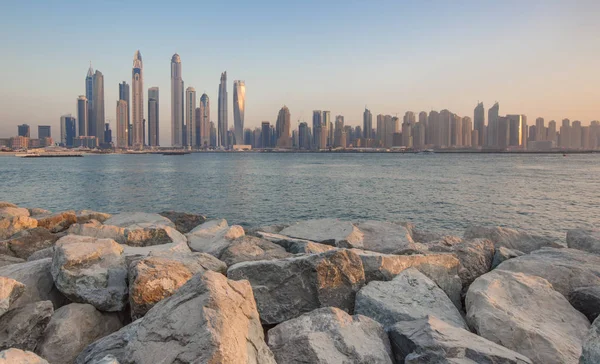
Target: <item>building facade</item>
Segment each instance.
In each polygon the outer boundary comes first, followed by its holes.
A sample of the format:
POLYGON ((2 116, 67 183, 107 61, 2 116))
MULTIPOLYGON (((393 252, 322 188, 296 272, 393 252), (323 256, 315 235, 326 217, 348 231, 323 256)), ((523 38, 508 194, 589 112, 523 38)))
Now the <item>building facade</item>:
POLYGON ((128 140, 128 103, 124 100, 118 100, 116 108, 116 147, 122 149, 127 149, 129 145, 128 140))
POLYGON ((227 136, 228 126, 228 101, 227 84, 227 74, 225 71, 221 74, 218 95, 218 119, 217 123, 218 131, 218 142, 220 146, 226 149, 228 148, 228 140, 227 136))
POLYGON ((171 147, 182 147, 183 145, 184 109, 184 83, 182 79, 182 68, 180 56, 177 54, 173 54, 171 61, 171 147))
POLYGON ((210 102, 209 98, 205 92, 200 98, 200 102, 199 106, 200 112, 200 119, 196 121, 199 123, 200 130, 200 145, 202 148, 206 148, 211 145, 210 134, 210 102))
POLYGON ((244 126, 245 104, 245 81, 235 80, 233 86, 233 101, 234 130, 235 144, 244 144, 243 137, 244 126))
POLYGON ((134 55, 132 73, 131 101, 132 121, 132 128, 133 132, 132 137, 132 148, 139 150, 143 148, 145 143, 144 136, 144 102, 143 71, 143 63, 140 51, 138 49, 134 55))
POLYGON ((160 144, 160 137, 159 130, 160 125, 159 100, 159 87, 152 87, 148 89, 148 147, 158 147, 160 144))
POLYGON ((188 87, 186 90, 186 109, 185 113, 186 127, 187 136, 186 137, 186 146, 190 148, 195 148, 196 134, 197 130, 196 129, 196 90, 192 87, 188 87))

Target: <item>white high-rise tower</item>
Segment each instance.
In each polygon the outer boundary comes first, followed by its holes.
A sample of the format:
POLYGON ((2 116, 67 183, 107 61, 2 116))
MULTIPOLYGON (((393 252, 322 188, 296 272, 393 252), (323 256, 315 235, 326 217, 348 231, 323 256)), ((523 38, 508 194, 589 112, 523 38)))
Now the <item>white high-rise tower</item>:
POLYGON ((143 80, 143 66, 142 57, 139 49, 134 55, 132 74, 131 104, 132 116, 132 145, 134 149, 142 149, 144 145, 144 126, 143 122, 144 118, 144 110, 143 97, 144 93, 143 80))
POLYGON ((244 140, 243 136, 244 132, 244 125, 245 103, 245 81, 235 80, 233 85, 233 89, 234 95, 233 94, 234 117, 234 130, 235 144, 240 145, 244 144, 244 140))
POLYGON ((182 68, 180 56, 177 54, 173 54, 171 62, 171 145, 174 147, 183 147, 183 141, 184 111, 184 84, 182 78, 182 68))

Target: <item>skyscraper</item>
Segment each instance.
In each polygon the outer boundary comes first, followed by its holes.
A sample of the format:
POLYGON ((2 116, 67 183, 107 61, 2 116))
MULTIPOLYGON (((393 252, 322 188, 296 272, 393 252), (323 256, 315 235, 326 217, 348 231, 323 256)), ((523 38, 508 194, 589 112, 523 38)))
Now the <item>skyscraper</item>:
MULTIPOLYGON (((488 147, 494 147, 499 146, 498 140, 499 140, 498 122, 499 114, 499 105, 497 101, 488 111, 488 122, 486 142, 488 147)), ((504 137, 504 135, 501 136, 504 137)))
POLYGON ((474 129, 478 131, 478 145, 483 147, 485 136, 484 132, 485 124, 485 111, 483 103, 479 102, 474 110, 474 129))
POLYGON ((472 133, 473 127, 472 122, 470 117, 466 116, 462 118, 462 140, 463 144, 461 144, 465 147, 471 147, 472 145, 472 133))
POLYGON ((346 135, 344 123, 344 117, 341 115, 337 115, 335 119, 334 136, 333 147, 340 148, 345 148, 346 146, 346 135))
POLYGON ((234 95, 233 94, 234 117, 234 128, 235 144, 244 144, 243 137, 244 124, 245 104, 245 81, 235 80, 233 85, 233 89, 234 95))
POLYGON ((320 110, 314 110, 313 113, 312 129, 313 131, 313 147, 317 149, 320 147, 321 134, 322 116, 322 111, 320 110))
POLYGON ((209 124, 210 130, 210 146, 214 148, 215 147, 217 146, 217 130, 214 122, 212 121, 211 120, 209 124))
POLYGON ((221 74, 219 87, 218 98, 218 134, 219 146, 224 148, 228 148, 228 140, 227 136, 228 124, 228 111, 227 102, 228 98, 227 89, 227 75, 226 71, 221 74))
POLYGON ((196 93, 195 88, 189 86, 186 90, 186 109, 185 113, 186 123, 186 130, 187 134, 186 141, 186 146, 191 148, 195 147, 196 135, 196 119, 195 115, 196 105, 196 93))
POLYGON ((271 146, 271 132, 270 123, 267 121, 263 121, 261 124, 261 147, 264 148, 270 148, 271 146))
POLYGON ((546 129, 544 123, 544 118, 540 117, 539 116, 536 120, 536 135, 531 137, 535 137, 534 140, 537 141, 542 141, 546 140, 546 129))
POLYGON ((562 124, 560 128, 559 147, 566 149, 570 147, 571 136, 570 135, 571 128, 569 119, 562 119, 562 124))
POLYGON ((132 73, 132 87, 131 102, 133 131, 132 140, 133 148, 138 150, 143 148, 144 144, 144 127, 143 123, 144 117, 144 108, 143 97, 144 93, 143 80, 143 65, 141 53, 138 49, 134 55, 132 73))
POLYGON ((27 124, 21 124, 23 125, 18 125, 18 136, 20 136, 30 138, 30 126, 27 124))
POLYGON ((51 136, 51 126, 38 125, 38 139, 50 138, 51 136))
POLYGON ((148 146, 152 147, 156 147, 160 145, 159 130, 159 89, 158 87, 151 87, 148 91, 148 146))
POLYGON ((116 147, 119 148, 126 149, 128 146, 128 117, 127 113, 128 105, 125 100, 118 100, 116 107, 116 147))
POLYGON ((556 122, 555 120, 551 120, 548 124, 547 136, 547 140, 554 142, 554 146, 556 146, 557 142, 557 135, 556 122))
POLYGON ((370 110, 366 108, 363 114, 363 138, 367 139, 371 139, 373 138, 372 133, 372 114, 370 110))
POLYGON ((581 149, 582 145, 582 130, 581 121, 575 120, 572 124, 570 136, 570 148, 575 149, 581 149))
POLYGON ((89 134, 88 128, 89 124, 88 118, 89 114, 88 100, 84 95, 79 95, 77 102, 77 123, 78 121, 77 130, 77 136, 88 136, 89 134))
POLYGON ((110 129, 110 125, 109 123, 105 123, 104 134, 104 139, 105 143, 110 144, 112 143, 112 130, 110 129))
POLYGON ((207 147, 211 144, 210 137, 210 102, 209 98, 205 92, 201 97, 199 106, 200 110, 200 119, 196 121, 199 123, 200 129, 200 145, 203 149, 207 147))
POLYGON ((322 126, 321 131, 321 137, 322 139, 324 134, 325 136, 325 146, 322 146, 323 150, 325 148, 333 145, 333 129, 331 121, 331 112, 329 111, 323 111, 322 113, 321 126, 322 126))
POLYGON ((127 104, 127 117, 126 124, 127 130, 128 146, 132 146, 132 130, 133 128, 131 122, 131 115, 130 111, 131 107, 130 92, 130 86, 124 80, 119 86, 119 100, 124 100, 127 104))
POLYGON ((67 147, 73 147, 73 140, 76 136, 76 119, 70 115, 65 115, 61 116, 60 123, 60 144, 67 147))
POLYGON ((428 141, 427 143, 436 147, 441 146, 440 139, 440 135, 439 122, 440 116, 438 112, 433 110, 429 112, 428 119, 428 127, 426 133, 428 136, 428 141))
POLYGON ((439 147, 449 147, 451 144, 451 126, 453 118, 453 113, 446 109, 440 111, 439 118, 439 147))
POLYGON ((311 144, 309 128, 307 122, 303 122, 299 124, 298 134, 299 136, 298 148, 303 150, 307 150, 311 149, 311 144))
POLYGON ((182 68, 180 56, 177 54, 173 54, 171 61, 171 145, 174 147, 183 147, 184 107, 183 93, 184 85, 182 78, 182 68))
POLYGON ((280 110, 278 114, 276 125, 277 145, 278 148, 291 148, 290 129, 290 112, 287 106, 283 106, 280 110))
POLYGON ((89 128, 89 135, 98 137, 98 145, 104 144, 104 132, 105 116, 104 93, 104 80, 103 75, 100 71, 96 70, 93 77, 94 90, 93 93, 93 124, 91 128, 89 128))
MULTIPOLYGON (((91 135, 93 128, 95 133, 95 127, 92 126, 95 125, 94 118, 95 117, 94 112, 94 72, 90 61, 90 66, 87 73, 85 81, 85 88, 86 92, 85 97, 87 100, 87 115, 84 119, 88 122, 83 130, 86 130, 83 135, 81 131, 82 129, 80 126, 79 136, 87 136, 91 135)), ((82 119, 78 114, 78 118, 80 125, 82 119)))
POLYGON ((462 118, 456 114, 452 114, 451 125, 451 145, 457 147, 462 147, 463 143, 462 138, 463 140, 463 137, 462 118))

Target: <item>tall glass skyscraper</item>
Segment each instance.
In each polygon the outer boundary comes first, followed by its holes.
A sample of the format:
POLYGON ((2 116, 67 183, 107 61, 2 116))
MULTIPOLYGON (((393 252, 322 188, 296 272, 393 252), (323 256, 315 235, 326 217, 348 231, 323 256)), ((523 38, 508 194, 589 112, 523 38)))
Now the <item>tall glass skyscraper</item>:
POLYGON ((290 129, 290 112, 287 106, 283 106, 280 110, 278 116, 276 124, 277 145, 276 146, 280 148, 291 148, 290 129))
POLYGON ((143 148, 144 144, 144 127, 143 123, 144 117, 144 111, 143 96, 144 92, 143 83, 143 66, 142 57, 139 50, 134 53, 132 76, 132 92, 131 96, 132 100, 131 104, 132 112, 133 135, 132 136, 132 147, 138 150, 143 148))
POLYGON ((151 87, 148 91, 148 146, 152 147, 156 147, 160 145, 159 136, 159 87, 151 87))
POLYGON ((85 136, 89 135, 88 132, 89 121, 88 120, 88 100, 84 95, 79 95, 77 102, 77 123, 78 121, 77 130, 78 128, 77 135, 80 136, 85 136))
POLYGON ((186 139, 186 146, 192 148, 195 146, 196 136, 196 120, 195 116, 196 106, 196 93, 195 88, 189 86, 186 90, 186 109, 185 113, 186 125, 186 130, 187 134, 186 139))
POLYGON ((131 124, 131 115, 130 110, 131 106, 130 97, 130 86, 124 80, 119 86, 119 100, 125 101, 127 105, 126 118, 125 123, 127 130, 127 146, 132 146, 131 133, 128 132, 132 129, 131 124))
POLYGON ((234 113, 234 128, 235 144, 244 144, 243 135, 244 125, 245 103, 245 81, 235 80, 233 85, 234 97, 233 95, 234 113))
POLYGON ((226 71, 221 74, 219 87, 218 100, 218 136, 219 146, 224 148, 228 148, 228 140, 227 136, 228 126, 227 87, 227 75, 226 71))
POLYGON ((484 145, 485 136, 484 132, 485 128, 485 111, 483 103, 479 102, 474 110, 474 128, 478 133, 477 137, 479 147, 484 145))
POLYGON ((372 134, 372 114, 370 110, 366 108, 363 114, 363 138, 367 139, 371 139, 373 137, 372 134))
MULTIPOLYGON (((93 128, 95 132, 94 121, 94 89, 94 72, 90 61, 90 66, 87 73, 85 81, 85 89, 86 93, 85 96, 87 100, 87 117, 84 119, 88 122, 85 128, 85 134, 81 134, 81 130, 79 135, 84 135, 86 136, 91 135, 93 128)), ((78 119, 81 120, 81 118, 78 119)))
POLYGON ((173 54, 171 61, 171 145, 174 147, 183 147, 184 114, 184 83, 182 79, 182 66, 180 56, 177 54, 173 54))
POLYGON ((93 77, 94 90, 93 91, 93 125, 91 122, 90 125, 93 126, 89 128, 89 135, 98 137, 98 144, 104 144, 104 128, 105 120, 104 97, 104 80, 103 75, 100 71, 96 70, 93 77))
POLYGON ((125 100, 118 100, 116 108, 116 115, 117 119, 116 124, 116 147, 119 148, 126 149, 128 146, 128 117, 127 113, 128 105, 125 100))
POLYGON ((200 99, 200 103, 199 107, 200 111, 200 120, 196 120, 199 124, 200 130, 200 145, 202 148, 207 147, 211 145, 210 132, 210 102, 209 98, 205 92, 200 99))

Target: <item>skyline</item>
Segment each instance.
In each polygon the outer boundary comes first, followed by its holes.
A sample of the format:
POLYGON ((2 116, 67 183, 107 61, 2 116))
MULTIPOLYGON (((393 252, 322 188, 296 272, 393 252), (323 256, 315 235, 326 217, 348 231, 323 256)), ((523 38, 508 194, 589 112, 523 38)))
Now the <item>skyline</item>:
MULTIPOLYGON (((330 110, 333 115, 344 115, 346 125, 361 125, 365 105, 374 115, 449 109, 460 115, 473 117, 473 107, 481 100, 487 110, 498 100, 505 114, 525 114, 532 121, 539 117, 558 122, 564 118, 582 121, 583 125, 600 118, 599 90, 600 76, 594 61, 600 56, 600 44, 593 39, 600 26, 592 17, 600 11, 600 4, 591 1, 574 4, 532 1, 527 3, 479 4, 472 2, 450 5, 435 1, 429 11, 425 5, 376 2, 362 9, 356 1, 344 7, 309 2, 308 9, 288 4, 281 9, 264 2, 253 8, 243 4, 234 10, 227 10, 219 4, 208 5, 202 19, 207 16, 206 30, 214 21, 207 18, 219 11, 226 11, 235 20, 244 19, 243 24, 232 24, 230 30, 206 38, 201 51, 189 45, 189 15, 183 14, 181 30, 168 30, 164 22, 176 15, 161 6, 154 10, 142 9, 140 21, 156 21, 156 28, 151 29, 135 44, 102 25, 124 20, 120 33, 131 31, 135 25, 101 7, 90 15, 90 35, 80 34, 73 30, 81 20, 75 19, 69 27, 56 23, 76 11, 93 11, 81 3, 68 10, 65 2, 49 7, 27 20, 24 4, 6 4, 7 21, 1 27, 10 27, 10 38, 0 64, 5 81, 0 88, 0 135, 14 135, 14 124, 49 125, 58 130, 60 116, 67 114, 77 115, 76 102, 78 95, 85 95, 83 78, 91 59, 93 67, 104 74, 106 119, 116 131, 116 105, 119 83, 131 78, 131 55, 138 48, 144 56, 145 93, 153 85, 170 94, 167 60, 177 51, 181 56, 184 87, 194 87, 199 95, 206 93, 215 105, 218 99, 218 75, 226 70, 231 80, 245 80, 248 86, 244 126, 252 129, 260 126, 262 121, 276 122, 277 112, 284 104, 290 109, 292 129, 297 129, 299 119, 311 124, 312 110, 330 110), (294 12, 286 22, 279 20, 268 26, 263 24, 265 17, 284 12, 294 12), (241 26, 248 30, 238 41, 234 36, 241 26), (40 100, 37 108, 26 107, 31 98, 40 100), (49 21, 56 27, 50 33, 42 29, 49 21), (290 23, 273 36, 273 29, 283 23, 290 23), (27 57, 22 57, 26 48, 37 50, 27 57), (443 11, 453 22, 441 21, 443 11), (87 36, 95 43, 81 44, 87 36)), ((160 145, 170 145, 170 96, 160 99, 160 145)), ((217 124, 218 120, 214 105, 210 120, 217 124)), ((229 107, 227 120, 234 121, 233 107, 229 107)), ((233 93, 228 93, 228 104, 233 105, 233 93)), ((233 90, 233 83, 228 80, 228 88, 233 90)), ((134 2, 123 7, 138 6, 134 2)))

